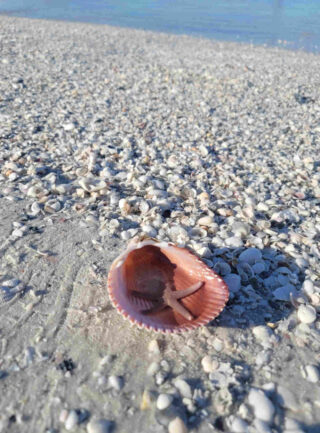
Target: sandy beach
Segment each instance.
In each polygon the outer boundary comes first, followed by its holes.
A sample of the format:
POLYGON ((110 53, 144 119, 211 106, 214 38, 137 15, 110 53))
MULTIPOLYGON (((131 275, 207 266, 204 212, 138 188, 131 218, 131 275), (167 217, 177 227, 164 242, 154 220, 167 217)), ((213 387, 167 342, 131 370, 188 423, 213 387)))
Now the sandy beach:
POLYGON ((320 56, 308 53, 96 25, 0 17, 0 408, 0 432, 20 433, 107 432, 148 432, 315 433, 320 431, 320 247, 320 56), (207 326, 179 335, 163 335, 134 327, 115 310, 108 297, 106 281, 111 262, 125 249, 130 238, 142 234, 190 248, 226 281, 230 289, 230 300, 221 315, 207 326))

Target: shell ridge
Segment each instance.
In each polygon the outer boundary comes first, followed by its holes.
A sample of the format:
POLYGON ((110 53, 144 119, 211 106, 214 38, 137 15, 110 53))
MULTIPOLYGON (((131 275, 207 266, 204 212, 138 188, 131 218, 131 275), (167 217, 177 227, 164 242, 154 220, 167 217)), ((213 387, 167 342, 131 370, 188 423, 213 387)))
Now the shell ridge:
MULTIPOLYGON (((192 252, 187 248, 182 248, 170 243, 157 241, 152 239, 145 239, 137 242, 130 242, 126 250, 112 262, 107 281, 108 290, 111 303, 122 316, 131 323, 151 331, 167 333, 177 333, 193 329, 208 323, 218 316, 225 306, 229 297, 228 287, 221 277, 192 252), (174 290, 186 289, 185 284, 192 285, 204 279, 203 287, 181 299, 182 304, 195 316, 192 320, 185 319, 169 307, 161 311, 148 314, 143 313, 143 310, 150 309, 154 304, 153 300, 136 297, 129 292, 135 289, 138 277, 149 265, 150 269, 144 278, 151 278, 150 287, 153 282, 151 277, 154 272, 174 273, 173 277, 181 280, 183 285, 174 290), (137 252, 145 247, 148 248, 142 252, 137 252), (151 245, 157 249, 148 249, 151 245), (167 262, 172 264, 169 270, 167 262), (136 257, 141 257, 136 264, 136 257), (181 269, 180 273, 176 274, 177 269, 181 269), (195 269, 187 269, 193 265, 195 269), (158 258, 163 256, 165 260, 158 258), (151 261, 150 256, 155 258, 151 261), (129 258, 130 253, 134 253, 129 258)), ((146 289, 152 289, 146 284, 146 289)))

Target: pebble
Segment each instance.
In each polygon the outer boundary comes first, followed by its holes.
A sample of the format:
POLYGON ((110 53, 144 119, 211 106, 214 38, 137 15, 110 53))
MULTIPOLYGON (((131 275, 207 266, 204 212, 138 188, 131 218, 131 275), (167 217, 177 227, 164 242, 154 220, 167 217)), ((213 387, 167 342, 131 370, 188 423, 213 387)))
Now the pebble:
POLYGON ((257 275, 259 275, 266 270, 266 267, 264 262, 262 261, 260 262, 256 262, 252 267, 253 272, 257 275))
POLYGON ((25 233, 22 229, 18 228, 14 230, 13 229, 12 236, 18 238, 23 237, 24 233, 25 233))
POLYGON ((290 418, 286 418, 284 423, 285 429, 290 430, 295 430, 293 431, 300 429, 300 427, 299 422, 294 419, 290 418))
POLYGON ((214 270, 220 275, 225 276, 231 273, 231 268, 229 264, 224 261, 220 260, 214 264, 214 270))
POLYGON ((213 342, 213 347, 217 352, 221 352, 224 348, 224 342, 217 338, 215 338, 213 342))
POLYGON ((163 410, 169 407, 171 404, 173 400, 173 398, 171 395, 167 394, 160 394, 157 399, 156 405, 159 410, 163 410))
POLYGON ((60 202, 54 199, 51 199, 46 202, 44 206, 44 210, 49 213, 53 213, 58 212, 60 211, 62 207, 60 202))
POLYGON ((105 356, 99 361, 99 368, 102 368, 111 363, 113 359, 113 356, 109 354, 105 356))
POLYGON ((263 391, 255 388, 251 388, 248 395, 248 403, 253 407, 255 417, 270 424, 272 422, 275 410, 275 409, 272 403, 263 391))
POLYGON ((66 430, 72 430, 75 428, 79 421, 77 412, 75 410, 71 410, 68 414, 68 415, 65 421, 65 426, 66 430))
POLYGON ((157 234, 157 230, 153 227, 150 225, 143 225, 141 228, 144 233, 148 236, 154 238, 156 238, 157 234))
POLYGON ((249 224, 241 222, 235 222, 232 226, 232 232, 236 235, 234 236, 242 237, 246 237, 250 232, 250 228, 249 224))
POLYGON ((108 381, 106 377, 104 376, 98 376, 97 382, 100 387, 102 387, 108 384, 108 381))
MULTIPOLYGON (((266 393, 268 397, 272 396, 275 392, 276 391, 276 387, 275 383, 271 382, 268 382, 264 384, 263 383, 262 388, 266 393)), ((272 355, 272 351, 270 349, 268 352, 272 355)))
POLYGON ((251 410, 247 404, 245 403, 241 403, 239 407, 238 412, 237 412, 240 417, 244 419, 249 419, 250 416, 251 418, 251 410))
POLYGON ((266 364, 270 362, 272 355, 271 351, 269 350, 265 350, 267 351, 261 351, 257 354, 255 362, 257 366, 261 366, 266 364))
POLYGON ((28 347, 25 351, 25 365, 26 367, 30 366, 33 362, 35 357, 35 351, 34 347, 28 347))
POLYGON ((154 376, 160 369, 160 364, 158 362, 154 361, 155 362, 152 362, 149 366, 147 370, 147 375, 150 376, 154 376))
POLYGON ((269 340, 273 333, 271 329, 269 327, 261 325, 262 326, 258 326, 254 327, 252 332, 257 339, 262 342, 266 342, 269 340))
POLYGON ((311 324, 312 323, 316 320, 316 315, 317 317, 316 311, 314 307, 310 305, 300 305, 297 312, 298 320, 299 318, 300 322, 307 324, 311 324))
POLYGON ((262 254, 260 250, 256 248, 248 248, 240 254, 239 259, 240 262, 244 262, 250 265, 254 265, 254 264, 262 259, 262 254))
POLYGON ((203 226, 210 227, 213 223, 214 225, 214 221, 213 217, 209 216, 205 216, 200 218, 199 217, 198 224, 198 225, 203 226))
POLYGON ((66 420, 69 414, 68 410, 64 409, 60 412, 59 418, 59 422, 64 423, 65 423, 66 420))
POLYGON ((207 355, 202 358, 201 363, 203 369, 205 373, 210 373, 214 371, 218 368, 219 364, 218 361, 217 361, 210 356, 208 355, 207 355))
POLYGON ((168 432, 171 433, 188 433, 188 430, 185 424, 182 420, 181 418, 177 417, 171 421, 170 422, 168 426, 168 432))
POLYGON ((118 204, 119 206, 119 208, 124 215, 126 215, 130 213, 131 211, 131 206, 127 200, 123 198, 124 199, 120 199, 118 204))
POLYGON ((201 247, 203 248, 198 248, 197 251, 198 255, 203 258, 209 258, 213 255, 212 254, 211 250, 207 247, 201 247))
POLYGON ((295 395, 292 391, 285 387, 281 385, 278 385, 277 390, 277 400, 280 405, 281 406, 294 412, 298 411, 300 406, 299 405, 297 399, 295 395))
POLYGON ((182 227, 180 226, 173 226, 169 231, 169 235, 172 241, 183 246, 184 244, 189 238, 187 231, 182 227))
POLYGON ((83 178, 79 180, 79 186, 86 191, 92 193, 92 192, 96 192, 102 190, 107 187, 107 186, 106 182, 102 180, 98 180, 94 178, 83 178))
POLYGON ((308 365, 304 367, 301 367, 301 371, 303 378, 312 383, 316 383, 319 381, 320 377, 319 369, 314 365, 308 365))
POLYGON ((228 417, 227 422, 228 427, 232 433, 248 433, 248 430, 249 426, 247 422, 239 417, 240 416, 230 415, 232 416, 228 417))
POLYGON ((27 196, 31 197, 36 198, 43 194, 44 192, 44 190, 40 187, 36 186, 32 186, 26 191, 27 196))
POLYGON ((287 284, 287 285, 280 287, 273 291, 273 295, 275 298, 275 299, 283 301, 290 301, 290 295, 294 296, 294 298, 297 294, 297 292, 294 286, 290 284, 287 284))
POLYGON ((239 275, 230 273, 224 277, 224 280, 227 285, 232 292, 235 293, 239 291, 241 287, 241 279, 239 275))
POLYGON ((242 247, 243 246, 243 242, 241 238, 238 236, 233 236, 231 237, 230 237, 225 240, 225 244, 229 247, 236 248, 242 247))
MULTIPOLYGON (((218 415, 222 415, 221 416, 229 414, 232 408, 234 401, 233 397, 227 386, 223 386, 228 382, 223 380, 222 382, 221 380, 221 387, 218 392, 214 394, 213 405, 218 415)), ((229 376, 230 382, 232 382, 233 378, 229 376)))
POLYGON ((36 216, 37 215, 40 213, 41 209, 38 203, 37 202, 33 202, 35 203, 32 203, 31 207, 31 211, 32 215, 36 216))
MULTIPOLYGON (((315 293, 310 295, 310 299, 313 306, 318 307, 320 306, 320 295, 315 293)), ((318 310, 319 312, 319 308, 317 308, 318 310)))
POLYGON ((167 373, 163 372, 159 371, 161 372, 156 373, 155 378, 155 382, 158 386, 162 385, 165 381, 167 377, 167 373))
POLYGON ((113 424, 109 421, 105 419, 100 419, 96 420, 90 420, 88 424, 87 425, 87 433, 110 433, 112 430, 113 424))
POLYGON ((156 355, 160 355, 160 348, 157 340, 151 340, 149 344, 148 345, 148 350, 150 354, 156 355))
POLYGON ((147 410, 151 408, 152 402, 152 396, 149 390, 145 389, 142 395, 142 397, 140 405, 140 410, 147 410))
POLYGON ((64 124, 62 125, 65 131, 72 131, 75 127, 76 126, 72 123, 66 123, 68 124, 64 124))
POLYGON ((200 145, 199 148, 199 150, 202 156, 203 157, 205 158, 209 153, 207 148, 203 145, 200 145))
POLYGON ((253 423, 254 428, 256 433, 272 433, 272 431, 268 423, 260 419, 255 419, 253 423))
POLYGON ((314 293, 314 286, 312 281, 310 280, 305 280, 303 284, 303 288, 304 292, 310 296, 311 295, 314 293))
POLYGON ((124 384, 123 378, 119 376, 111 375, 108 379, 108 384, 109 386, 117 391, 119 391, 123 388, 124 384))
POLYGON ((299 429, 287 430, 286 429, 281 432, 283 433, 306 433, 306 431, 301 428, 297 428, 299 429))
POLYGON ((192 391, 190 386, 185 380, 181 379, 177 379, 174 381, 174 385, 179 391, 182 396, 188 398, 192 398, 192 391))
POLYGON ((259 202, 256 207, 257 210, 261 212, 267 212, 269 209, 268 205, 266 204, 267 203, 259 202))

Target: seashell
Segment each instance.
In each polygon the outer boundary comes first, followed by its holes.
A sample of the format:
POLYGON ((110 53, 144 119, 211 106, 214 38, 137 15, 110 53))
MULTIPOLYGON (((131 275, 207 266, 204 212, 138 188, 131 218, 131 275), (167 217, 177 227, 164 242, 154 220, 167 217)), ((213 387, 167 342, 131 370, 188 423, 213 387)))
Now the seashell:
POLYGON ((27 196, 35 198, 45 195, 49 192, 42 187, 42 186, 35 185, 28 188, 28 190, 26 192, 27 196))
POLYGON ((93 192, 95 192, 106 188, 107 187, 107 183, 105 181, 93 178, 92 178, 86 177, 88 178, 83 178, 78 181, 80 187, 84 190, 90 193, 93 192))
POLYGON ((15 172, 16 173, 20 173, 22 171, 21 168, 18 167, 17 164, 16 164, 12 162, 7 162, 4 167, 4 175, 8 177, 11 173, 15 172))
POLYGON ((198 198, 201 204, 204 205, 209 203, 210 201, 210 197, 208 193, 207 192, 203 192, 199 194, 198 198))
POLYGON ((37 202, 33 202, 31 206, 30 207, 30 214, 33 216, 35 216, 39 214, 41 210, 41 209, 38 203, 37 202))
POLYGON ((126 199, 123 198, 119 200, 119 204, 118 204, 122 214, 125 215, 129 214, 131 211, 131 205, 129 203, 126 199))
POLYGON ((230 274, 231 272, 231 268, 229 264, 224 261, 220 259, 220 260, 218 259, 214 265, 214 268, 216 272, 224 276, 230 274))
POLYGON ((148 236, 152 237, 157 236, 157 231, 149 224, 144 224, 146 225, 142 225, 141 228, 143 232, 144 233, 148 236))
POLYGON ((201 226, 209 227, 214 224, 214 220, 212 216, 204 216, 200 218, 197 223, 201 226))
POLYGON ((49 199, 44 206, 44 210, 49 213, 53 213, 58 212, 60 211, 62 207, 60 202, 54 199, 49 199))
POLYGON ((232 228, 232 232, 237 236, 242 238, 248 236, 248 235, 250 232, 250 228, 249 224, 239 221, 237 221, 233 223, 232 228))
POLYGON ((70 193, 73 188, 73 185, 71 184, 62 184, 58 185, 54 185, 52 189, 57 194, 63 195, 69 193, 70 193))
POLYGON ((246 282, 250 280, 250 279, 254 277, 254 273, 251 266, 247 263, 243 262, 239 262, 237 266, 236 266, 238 273, 240 276, 242 281, 246 282))
POLYGON ((260 250, 256 248, 249 248, 245 250, 239 255, 239 261, 251 265, 255 264, 257 261, 261 261, 262 257, 262 254, 260 250))
POLYGON ((12 169, 8 168, 6 169, 5 169, 4 174, 6 177, 10 177, 13 173, 14 175, 14 171, 12 169))
POLYGON ((178 243, 180 243, 187 242, 189 238, 187 231, 182 227, 177 225, 173 226, 169 229, 169 235, 172 241, 178 243))
POLYGON ((198 238, 202 238, 206 237, 208 233, 207 232, 204 228, 199 227, 195 227, 191 229, 190 234, 193 237, 198 238))
POLYGON ((149 238, 137 237, 130 241, 127 250, 112 263, 108 278, 108 291, 113 304, 123 316, 139 326, 151 330, 170 333, 190 330, 208 323, 219 315, 228 300, 229 294, 228 288, 224 281, 200 259, 187 249, 178 247, 171 243, 161 242, 149 238))

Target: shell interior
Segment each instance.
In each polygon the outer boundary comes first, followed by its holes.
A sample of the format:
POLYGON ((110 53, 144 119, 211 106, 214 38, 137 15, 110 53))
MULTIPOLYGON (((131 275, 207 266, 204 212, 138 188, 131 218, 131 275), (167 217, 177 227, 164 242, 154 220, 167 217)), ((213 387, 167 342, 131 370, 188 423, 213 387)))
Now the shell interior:
POLYGON ((148 240, 129 246, 128 250, 113 263, 109 274, 108 285, 110 296, 113 303, 123 315, 138 325, 158 331, 167 332, 177 332, 197 327, 206 324, 220 314, 228 299, 229 293, 226 285, 221 278, 196 256, 186 249, 162 242, 158 243, 154 241, 148 240), (189 320, 170 307, 166 307, 159 311, 148 312, 155 304, 153 298, 161 299, 167 283, 175 291, 183 290, 198 282, 203 282, 201 288, 194 293, 179 300, 182 305, 192 314, 193 319, 189 320))

